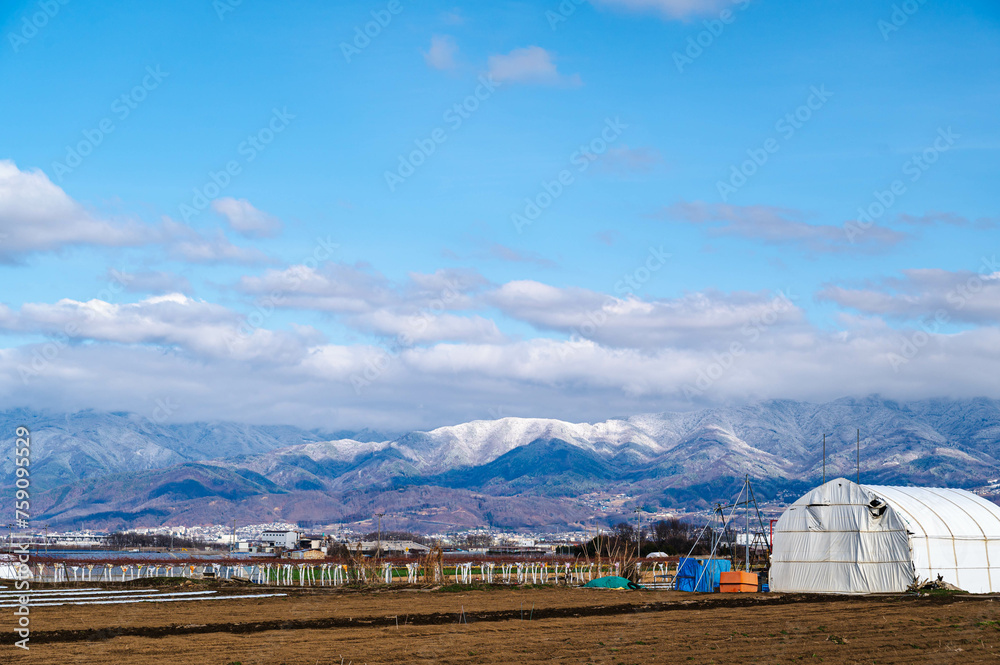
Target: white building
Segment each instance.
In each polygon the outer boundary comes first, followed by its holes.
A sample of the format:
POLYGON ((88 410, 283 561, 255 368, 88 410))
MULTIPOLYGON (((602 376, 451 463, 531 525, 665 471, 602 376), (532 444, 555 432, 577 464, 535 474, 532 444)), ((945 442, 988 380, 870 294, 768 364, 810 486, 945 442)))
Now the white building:
POLYGON ((358 541, 344 543, 350 553, 355 553, 360 549, 362 555, 373 556, 378 552, 379 546, 381 547, 381 556, 393 557, 400 556, 419 556, 427 554, 430 550, 428 547, 412 541, 404 541, 384 540, 380 542, 374 541, 358 541))
POLYGON ((274 547, 281 547, 287 549, 292 549, 297 548, 300 532, 292 530, 269 530, 261 532, 260 541, 266 545, 274 547))
POLYGON ((93 547, 102 545, 107 541, 107 536, 90 533, 76 532, 77 533, 50 534, 49 539, 50 543, 62 546, 87 547, 93 547))
POLYGON ((784 592, 857 593, 903 592, 916 580, 936 580, 939 575, 947 582, 972 593, 1000 592, 1000 506, 970 492, 956 489, 859 485, 840 477, 813 490, 792 504, 775 524, 769 589, 784 592))

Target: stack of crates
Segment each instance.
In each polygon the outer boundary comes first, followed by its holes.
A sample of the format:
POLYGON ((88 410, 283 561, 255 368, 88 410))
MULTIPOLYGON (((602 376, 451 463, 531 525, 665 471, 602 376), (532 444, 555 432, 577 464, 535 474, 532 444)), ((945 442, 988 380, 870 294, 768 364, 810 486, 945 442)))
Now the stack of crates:
POLYGON ((732 571, 720 573, 720 592, 727 593, 739 593, 754 592, 758 591, 758 574, 741 571, 732 571))

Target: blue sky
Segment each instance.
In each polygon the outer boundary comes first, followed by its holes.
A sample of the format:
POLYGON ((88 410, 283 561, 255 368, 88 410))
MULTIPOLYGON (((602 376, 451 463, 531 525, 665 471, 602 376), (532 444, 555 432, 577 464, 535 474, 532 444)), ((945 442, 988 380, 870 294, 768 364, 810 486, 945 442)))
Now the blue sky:
POLYGON ((425 427, 499 415, 544 416, 593 421, 614 415, 774 398, 819 399, 874 392, 903 399, 996 394, 999 212, 995 184, 1000 14, 993 3, 775 3, 720 0, 610 0, 455 4, 190 1, 150 7, 51 1, 13 3, 2 18, 0 140, 0 393, 6 403, 38 408, 131 410, 148 417, 160 400, 175 404, 170 419, 220 418, 337 427, 425 427), (877 213, 859 227, 859 208, 877 213))

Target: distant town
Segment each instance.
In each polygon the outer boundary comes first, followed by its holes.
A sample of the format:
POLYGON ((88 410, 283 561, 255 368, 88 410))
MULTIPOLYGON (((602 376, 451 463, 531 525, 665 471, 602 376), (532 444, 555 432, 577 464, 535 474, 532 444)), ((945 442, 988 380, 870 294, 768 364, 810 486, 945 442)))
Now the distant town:
POLYGON ((444 531, 424 534, 377 527, 377 516, 372 522, 353 525, 275 522, 236 526, 229 524, 142 527, 117 530, 44 530, 5 539, 7 546, 28 540, 35 551, 106 550, 137 553, 154 551, 183 553, 187 555, 228 553, 251 556, 274 556, 305 559, 352 555, 394 557, 412 557, 425 555, 434 547, 445 553, 508 556, 537 556, 571 554, 596 537, 607 536, 646 541, 652 547, 655 526, 670 524, 673 530, 680 526, 686 531, 697 531, 713 518, 711 513, 643 512, 629 514, 620 509, 629 497, 620 495, 598 501, 610 514, 622 516, 619 522, 589 529, 536 532, 521 532, 487 527, 444 531))
POLYGON ((478 529, 426 534, 417 534, 395 531, 376 532, 360 531, 337 525, 314 526, 307 528, 286 521, 240 526, 234 529, 231 525, 167 526, 138 528, 110 532, 86 530, 37 532, 30 536, 33 549, 111 549, 136 552, 153 550, 184 551, 194 550, 225 551, 255 555, 288 555, 294 558, 310 558, 309 553, 324 557, 346 549, 352 552, 360 548, 362 555, 373 555, 378 552, 385 556, 417 556, 427 553, 432 545, 441 547, 444 552, 474 552, 515 555, 557 553, 563 548, 577 546, 595 536, 596 531, 574 531, 553 533, 521 534, 478 529))
MULTIPOLYGON (((651 525, 664 521, 680 521, 691 527, 700 527, 713 520, 713 510, 690 511, 678 510, 636 511, 634 498, 624 493, 612 494, 595 492, 578 497, 579 501, 604 515, 604 523, 581 529, 534 531, 486 527, 444 530, 430 533, 419 533, 391 528, 387 519, 380 530, 378 514, 361 522, 318 524, 312 520, 303 523, 275 522, 239 525, 229 524, 175 525, 99 530, 71 530, 41 529, 12 538, 8 529, 1 542, 8 547, 19 539, 29 539, 34 549, 70 550, 74 549, 159 550, 208 550, 260 555, 304 555, 309 551, 323 556, 336 554, 346 548, 353 553, 359 548, 364 555, 421 555, 436 545, 446 552, 524 555, 566 552, 568 548, 577 547, 601 534, 615 532, 615 524, 633 526, 645 537, 651 525)), ((776 518, 794 497, 780 491, 778 499, 759 506, 766 518, 776 518)), ((971 491, 982 497, 1000 496, 1000 478, 971 491)))

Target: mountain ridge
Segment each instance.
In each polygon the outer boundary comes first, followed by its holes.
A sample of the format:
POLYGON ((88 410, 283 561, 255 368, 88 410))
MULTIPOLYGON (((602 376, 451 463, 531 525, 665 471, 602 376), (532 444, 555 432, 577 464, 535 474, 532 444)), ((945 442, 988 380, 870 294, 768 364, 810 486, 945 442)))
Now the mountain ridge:
POLYGON ((33 480, 45 520, 76 524, 98 515, 117 515, 111 521, 198 519, 215 522, 259 514, 261 504, 272 517, 300 516, 329 523, 351 515, 347 507, 396 492, 415 497, 425 487, 442 505, 427 507, 424 500, 401 511, 416 523, 431 513, 469 525, 508 514, 515 502, 528 512, 509 521, 525 527, 553 518, 561 525, 602 518, 582 503, 581 495, 596 491, 626 493, 638 504, 654 507, 701 507, 722 499, 748 474, 773 496, 815 484, 824 472, 820 438, 827 432, 826 476, 855 475, 855 431, 863 427, 861 474, 871 482, 975 487, 996 478, 1000 456, 1000 401, 983 398, 960 400, 940 399, 901 403, 871 395, 819 404, 781 400, 687 412, 641 414, 594 423, 573 423, 547 418, 506 418, 471 421, 374 441, 370 431, 356 438, 323 441, 320 433, 287 426, 254 426, 235 423, 154 424, 132 414, 84 412, 51 416, 24 410, 0 413, 0 426, 12 430, 17 419, 33 428, 33 480), (546 500, 544 511, 533 512, 531 497, 546 500), (119 495, 107 494, 110 486, 119 487, 119 495))

